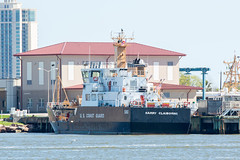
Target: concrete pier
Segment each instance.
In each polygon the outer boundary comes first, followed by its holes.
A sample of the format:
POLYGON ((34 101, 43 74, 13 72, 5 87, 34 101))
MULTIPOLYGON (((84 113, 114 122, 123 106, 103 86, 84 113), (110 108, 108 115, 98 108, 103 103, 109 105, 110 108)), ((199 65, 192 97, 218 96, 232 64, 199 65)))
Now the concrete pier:
POLYGON ((190 133, 193 134, 239 134, 240 132, 240 117, 238 116, 192 116, 191 119, 191 129, 190 133))
POLYGON ((47 117, 36 117, 32 116, 34 117, 25 117, 21 118, 18 122, 30 125, 32 126, 32 130, 31 128, 30 132, 41 132, 39 133, 53 132, 53 130, 49 121, 49 118, 47 117))

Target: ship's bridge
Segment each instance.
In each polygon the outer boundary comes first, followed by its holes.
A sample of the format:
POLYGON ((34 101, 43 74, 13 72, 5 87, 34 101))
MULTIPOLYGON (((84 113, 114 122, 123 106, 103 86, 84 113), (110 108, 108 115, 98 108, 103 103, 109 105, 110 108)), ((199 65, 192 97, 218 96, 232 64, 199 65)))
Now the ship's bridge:
POLYGON ((92 83, 97 82, 99 78, 104 77, 128 77, 146 77, 147 75, 147 71, 146 69, 147 65, 143 60, 139 59, 136 58, 133 62, 128 62, 127 64, 127 68, 116 68, 113 66, 117 65, 113 62, 92 62, 84 61, 83 63, 84 69, 82 69, 82 75, 84 83, 92 83))
POLYGON ((91 62, 90 64, 84 65, 84 69, 82 69, 82 74, 83 82, 86 83, 101 83, 105 80, 103 79, 109 78, 128 77, 132 77, 132 73, 127 71, 129 70, 128 69, 122 68, 114 68, 114 64, 113 63, 97 62, 91 62))
POLYGON ((102 79, 114 77, 116 78, 119 77, 128 77, 132 76, 132 73, 127 71, 127 69, 116 68, 114 69, 100 69, 94 68, 96 69, 82 69, 82 75, 84 84, 85 83, 100 83, 104 80, 102 79))

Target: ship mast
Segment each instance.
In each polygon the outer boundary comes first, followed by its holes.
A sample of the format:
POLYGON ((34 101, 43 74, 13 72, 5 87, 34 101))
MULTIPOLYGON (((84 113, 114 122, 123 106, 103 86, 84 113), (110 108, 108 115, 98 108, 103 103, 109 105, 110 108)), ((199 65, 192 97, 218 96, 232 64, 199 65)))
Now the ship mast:
POLYGON ((236 55, 234 55, 234 60, 232 62, 228 62, 224 61, 224 62, 227 66, 227 67, 229 70, 225 72, 224 71, 224 75, 226 75, 226 78, 223 85, 223 88, 227 88, 228 90, 228 94, 231 91, 239 91, 238 87, 240 83, 240 76, 239 72, 240 64, 240 60, 237 59, 236 55))
MULTIPOLYGON (((57 92, 57 96, 56 100, 57 99, 56 101, 59 105, 60 101, 60 91, 61 93, 60 86, 60 82, 62 86, 63 86, 62 81, 60 77, 60 68, 59 70, 60 66, 60 63, 58 63, 58 69, 56 78, 56 82, 55 83, 53 95, 52 102, 55 102, 55 91, 57 92)), ((63 88, 63 89, 65 96, 65 103, 66 101, 69 105, 69 100, 65 89, 63 88)))
POLYGON ((114 41, 113 45, 115 50, 114 59, 115 64, 116 62, 115 67, 118 68, 126 68, 127 61, 126 58, 126 54, 127 40, 131 40, 135 39, 133 37, 129 38, 127 38, 123 31, 123 29, 121 29, 121 32, 118 32, 116 37, 112 36, 112 40, 114 41))

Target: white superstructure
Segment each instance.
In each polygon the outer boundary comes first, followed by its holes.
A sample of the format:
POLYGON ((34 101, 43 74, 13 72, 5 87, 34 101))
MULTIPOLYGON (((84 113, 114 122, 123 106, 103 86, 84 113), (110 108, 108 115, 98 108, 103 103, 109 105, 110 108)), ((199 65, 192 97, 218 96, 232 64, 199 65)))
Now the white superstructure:
POLYGON ((146 65, 143 61, 137 59, 132 63, 128 63, 128 68, 105 68, 106 65, 102 65, 101 62, 92 62, 89 67, 85 67, 88 69, 82 69, 82 74, 84 85, 82 96, 82 101, 81 106, 90 106, 94 107, 99 106, 99 107, 103 106, 122 107, 160 107, 162 103, 160 96, 155 88, 152 83, 148 83, 145 69, 146 65))

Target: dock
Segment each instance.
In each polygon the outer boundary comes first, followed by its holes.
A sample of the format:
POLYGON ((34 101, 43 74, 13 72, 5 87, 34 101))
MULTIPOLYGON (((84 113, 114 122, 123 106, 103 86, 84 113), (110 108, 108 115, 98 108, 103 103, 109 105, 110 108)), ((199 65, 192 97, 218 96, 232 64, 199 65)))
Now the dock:
POLYGON ((238 116, 192 116, 191 119, 191 127, 190 134, 239 134, 240 132, 240 117, 238 116))
POLYGON ((30 117, 23 117, 18 120, 18 122, 32 126, 31 130, 29 131, 31 132, 48 133, 53 132, 53 130, 49 121, 49 120, 48 116, 44 117, 37 117, 34 116, 30 117))
MULTIPOLYGON (((191 128, 189 133, 192 134, 240 134, 240 117, 238 116, 192 116, 191 119, 191 128)), ((48 133, 53 132, 53 130, 49 122, 49 118, 47 117, 24 117, 19 120, 20 123, 29 124, 33 126, 33 128, 32 132, 48 133)))

